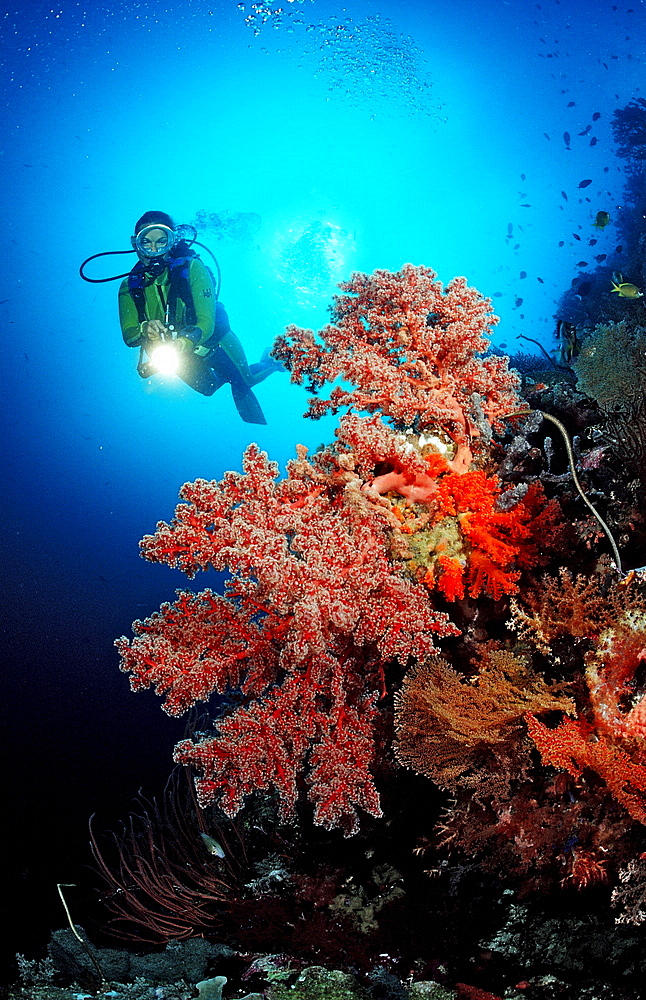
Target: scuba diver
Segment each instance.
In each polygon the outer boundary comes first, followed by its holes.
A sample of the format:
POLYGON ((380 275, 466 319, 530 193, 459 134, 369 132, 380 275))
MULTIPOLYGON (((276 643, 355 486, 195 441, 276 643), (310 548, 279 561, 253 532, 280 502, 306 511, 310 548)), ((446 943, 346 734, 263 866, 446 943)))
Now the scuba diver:
MULTIPOLYGON (((230 384, 234 402, 240 416, 246 422, 266 425, 266 420, 252 388, 274 372, 285 369, 265 351, 259 363, 249 365, 242 345, 231 329, 226 310, 218 298, 219 282, 192 248, 197 233, 188 226, 176 227, 167 213, 151 211, 145 213, 136 223, 131 244, 139 259, 128 275, 115 276, 124 278, 119 290, 119 313, 123 339, 127 346, 139 348, 138 372, 144 379, 160 372, 177 374, 184 382, 201 394, 210 396, 226 383, 230 384)), ((83 272, 86 260, 80 270, 84 280, 112 280, 87 278, 83 272)))

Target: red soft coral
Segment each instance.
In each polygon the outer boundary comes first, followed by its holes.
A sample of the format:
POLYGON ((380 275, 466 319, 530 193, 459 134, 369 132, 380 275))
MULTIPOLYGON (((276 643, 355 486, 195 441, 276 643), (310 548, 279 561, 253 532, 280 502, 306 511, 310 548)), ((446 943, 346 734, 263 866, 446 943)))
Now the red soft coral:
POLYGON ((239 688, 245 703, 217 723, 218 736, 194 745, 189 741, 178 745, 176 759, 197 764, 204 772, 199 784, 201 802, 217 799, 231 815, 253 789, 276 789, 286 816, 296 802, 296 773, 307 773, 316 822, 356 830, 356 806, 379 815, 378 797, 369 773, 375 700, 383 693, 383 670, 389 660, 423 659, 436 652, 432 636, 458 634, 444 613, 435 611, 423 588, 407 579, 389 559, 385 522, 369 504, 359 508, 344 500, 343 484, 319 474, 304 460, 290 464, 288 478, 277 480, 277 468, 253 445, 245 453, 243 474, 228 473, 221 482, 185 484, 172 524, 159 523, 156 534, 142 539, 144 557, 181 568, 190 576, 207 567, 231 570, 226 594, 180 592, 177 601, 134 626, 135 638, 118 640, 122 670, 130 672, 133 690, 154 686, 166 698, 165 711, 176 716, 216 692, 239 688))
POLYGON ((609 738, 629 741, 642 762, 646 761, 646 696, 642 679, 638 684, 636 677, 646 658, 646 613, 640 609, 627 609, 612 625, 601 632, 595 647, 588 655, 586 675, 596 727, 609 738))
POLYGON ((418 527, 453 522, 460 548, 454 553, 437 532, 434 568, 446 596, 507 593, 515 587, 515 559, 527 529, 520 504, 513 512, 497 511, 498 481, 469 469, 474 438, 485 442, 507 412, 518 409, 517 376, 507 369, 507 358, 479 356, 487 349, 486 333, 496 321, 489 301, 457 277, 444 288, 431 269, 406 265, 399 273, 354 274, 334 303, 333 320, 317 340, 312 332, 291 327, 272 352, 289 367, 295 383, 307 381, 312 391, 343 378, 326 399, 310 400, 310 417, 345 408, 370 414, 347 413, 340 422, 336 443, 308 461, 303 447, 280 480, 277 467, 253 444, 245 451, 243 473, 227 472, 221 481, 185 483, 172 524, 161 523, 141 543, 143 557, 181 569, 190 578, 209 568, 230 573, 224 594, 179 592, 177 600, 134 627, 135 639, 116 643, 134 691, 153 686, 166 697, 165 710, 175 716, 214 693, 235 692, 240 704, 217 721, 215 737, 196 743, 184 740, 176 749, 176 760, 197 765, 200 802, 218 801, 231 816, 255 788, 276 791, 284 817, 293 812, 303 774, 317 822, 355 832, 359 808, 379 816, 379 800, 369 770, 373 749, 372 727, 377 701, 385 692, 385 671, 389 663, 422 662, 435 652, 434 637, 459 634, 446 615, 434 609, 430 592, 410 575, 396 550, 405 548, 404 516, 384 493, 393 490, 407 499, 407 508, 424 507, 418 527))
POLYGON ((313 391, 342 378, 351 388, 333 387, 328 399, 310 398, 308 415, 315 417, 347 407, 388 416, 398 428, 414 427, 418 432, 437 425, 448 431, 455 442, 466 446, 470 436, 476 432, 473 393, 478 394, 485 417, 494 424, 519 407, 517 375, 508 370, 506 357, 479 357, 489 345, 485 335, 498 319, 491 313, 491 303, 459 276, 443 287, 433 269, 406 264, 400 272, 378 270, 370 275, 358 272, 340 286, 346 294, 334 298, 333 322, 320 332, 321 343, 312 331, 291 326, 272 352, 292 372, 292 382, 305 383, 313 391))
POLYGON ((529 734, 540 753, 543 763, 566 770, 575 777, 580 777, 585 769, 589 768, 601 777, 614 797, 623 805, 632 817, 646 825, 646 767, 634 762, 628 753, 599 735, 584 719, 573 719, 566 716, 555 729, 550 729, 530 713, 526 717, 529 734))

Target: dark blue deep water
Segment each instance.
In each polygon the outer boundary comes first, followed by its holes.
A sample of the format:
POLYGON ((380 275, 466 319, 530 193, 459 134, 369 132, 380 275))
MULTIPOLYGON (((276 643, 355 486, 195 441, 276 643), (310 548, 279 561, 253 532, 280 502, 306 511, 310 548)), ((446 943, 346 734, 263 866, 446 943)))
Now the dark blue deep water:
MULTIPOLYGON (((35 955, 62 920, 56 882, 87 883, 89 815, 108 828, 126 814, 140 787, 150 795, 162 789, 183 723, 164 716, 153 693, 131 695, 112 642, 174 593, 183 576, 139 559, 138 540, 172 512, 182 482, 239 468, 242 451, 252 439, 283 465, 299 442, 313 448, 331 437, 333 423, 304 421, 305 392, 278 373, 256 389, 268 425, 253 427, 239 420, 227 386, 210 399, 171 379, 139 379, 135 353, 122 343, 117 314, 117 283, 89 284, 79 279, 78 264, 98 251, 127 250, 136 218, 153 208, 198 227, 199 238, 216 253, 222 272, 222 300, 252 362, 289 323, 320 328, 336 284, 354 270, 399 269, 405 262, 430 265, 444 282, 459 274, 493 299, 500 319, 495 342, 514 351, 521 333, 553 349, 555 304, 588 254, 615 251, 612 227, 600 233, 595 251, 585 248, 596 212, 618 207, 626 166, 615 154, 609 124, 613 110, 644 93, 646 3, 560 0, 289 0, 258 5, 220 0, 75 2, 31 0, 2 7, 1 363, 2 711, 3 900, 10 926, 2 951, 35 955)), ((87 274, 98 278, 127 271, 134 256, 93 260, 87 274)))

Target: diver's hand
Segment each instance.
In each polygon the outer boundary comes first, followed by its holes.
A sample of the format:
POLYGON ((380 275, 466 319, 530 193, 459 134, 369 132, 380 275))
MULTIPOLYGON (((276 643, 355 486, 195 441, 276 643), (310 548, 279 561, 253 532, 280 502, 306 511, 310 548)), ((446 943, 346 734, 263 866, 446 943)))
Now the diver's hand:
POLYGON ((142 339, 150 341, 160 340, 163 337, 167 335, 168 331, 165 325, 161 321, 155 320, 150 321, 144 321, 141 325, 140 329, 142 339))

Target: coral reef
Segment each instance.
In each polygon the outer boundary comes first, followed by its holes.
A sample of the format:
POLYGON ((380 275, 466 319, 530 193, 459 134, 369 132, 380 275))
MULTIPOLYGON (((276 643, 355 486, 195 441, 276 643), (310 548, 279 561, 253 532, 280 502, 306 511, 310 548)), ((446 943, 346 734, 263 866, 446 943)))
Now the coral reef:
POLYGON ((618 323, 599 324, 590 332, 572 365, 577 377, 577 386, 580 391, 595 400, 602 409, 609 410, 624 406, 633 397, 641 397, 646 391, 646 328, 629 324, 625 319, 618 323))
POLYGON ((184 592, 145 621, 135 623, 133 643, 124 638, 116 642, 134 691, 151 686, 166 696, 165 711, 177 715, 213 694, 240 690, 245 702, 217 721, 215 738, 181 742, 175 750, 176 763, 197 765, 199 805, 217 801, 231 817, 254 790, 276 790, 284 821, 292 816, 298 797, 298 777, 304 772, 316 824, 357 832, 359 811, 382 815, 371 771, 376 703, 384 695, 387 665, 423 660, 437 652, 433 637, 457 635, 459 630, 429 598, 427 585, 435 581, 448 597, 462 596, 465 578, 472 597, 487 591, 495 597, 516 588, 523 544, 530 544, 530 509, 520 502, 509 512, 494 509, 501 490, 495 478, 470 468, 474 449, 485 459, 492 429, 509 409, 518 408, 517 380, 502 357, 481 358, 485 333, 494 321, 489 302, 457 278, 444 290, 431 269, 408 266, 397 274, 355 275, 334 302, 336 324, 324 328, 319 344, 310 331, 291 328, 273 351, 300 384, 306 376, 314 389, 341 376, 351 385, 346 391, 334 387, 328 400, 310 399, 311 416, 344 407, 379 415, 366 419, 349 413, 339 426, 339 442, 308 461, 303 448, 281 481, 276 466, 252 444, 245 454, 242 474, 228 473, 222 482, 185 484, 174 519, 141 542, 144 557, 182 569, 190 577, 209 567, 231 572, 225 594, 184 592), (419 526, 438 525, 436 567, 428 538, 421 540, 423 585, 406 573, 407 541, 414 533, 386 492, 422 502, 419 526), (459 551, 449 551, 441 532, 459 537, 459 551))
MULTIPOLYGON (((443 286, 431 269, 408 265, 397 273, 354 274, 333 302, 331 322, 319 333, 291 326, 272 351, 309 395, 308 416, 339 415, 335 440, 311 455, 299 445, 283 476, 257 445, 248 446, 241 471, 183 485, 175 516, 140 543, 143 558, 180 569, 190 578, 210 570, 228 573, 224 592, 184 589, 115 644, 134 691, 154 687, 172 716, 208 702, 213 720, 191 724, 173 759, 195 773, 196 799, 188 810, 201 831, 238 816, 240 866, 212 905, 179 928, 208 934, 217 925, 217 905, 234 917, 231 941, 253 954, 277 946, 302 962, 328 961, 367 971, 392 949, 395 972, 424 955, 424 972, 431 970, 437 954, 417 925, 438 904, 449 927, 464 924, 464 907, 481 913, 489 879, 521 896, 597 893, 622 921, 643 920, 646 871, 636 860, 646 855, 646 581, 646 528, 638 510, 639 480, 616 448, 594 433, 614 379, 624 400, 639 376, 641 329, 630 319, 591 332, 573 366, 555 367, 550 383, 520 379, 500 354, 487 354, 487 333, 495 322, 490 303, 460 277, 443 286), (635 569, 624 575, 608 556, 608 540, 581 498, 591 494, 635 569), (570 434, 552 440, 532 406, 570 434), (377 827, 384 832, 377 853, 367 834, 377 827), (604 367, 611 351, 622 355, 610 374, 604 367), (633 363, 619 367, 632 343, 633 363)), ((498 996, 495 974, 457 990, 460 996, 498 996)), ((175 871, 178 898, 190 901, 200 868, 192 861, 190 880, 175 871)), ((302 982, 274 982, 271 995, 309 996, 302 982)))
MULTIPOLYGON (((528 661, 503 649, 487 646, 479 651, 483 664, 469 683, 440 657, 410 670, 395 698, 397 743, 395 754, 400 763, 432 778, 439 787, 455 791, 461 786, 476 788, 478 796, 494 774, 492 766, 496 745, 513 743, 527 713, 552 711, 573 712, 574 702, 529 669, 528 661)), ((499 768, 494 779, 499 782, 501 773, 499 768)))
POLYGON ((297 384, 305 383, 316 396, 310 399, 308 415, 315 417, 347 407, 390 418, 396 426, 420 433, 438 426, 450 435, 457 447, 456 470, 468 468, 470 439, 490 435, 490 426, 500 427, 500 419, 517 405, 518 377, 508 369, 506 358, 493 355, 481 357, 487 346, 486 334, 497 321, 491 310, 491 302, 467 285, 465 278, 454 278, 445 288, 430 268, 407 265, 399 272, 376 271, 372 276, 356 272, 350 281, 339 285, 346 294, 334 298, 331 323, 321 331, 319 343, 312 331, 290 326, 274 348, 273 355, 285 364, 297 384), (322 386, 341 378, 350 383, 351 388, 334 387, 326 401, 317 395, 322 386))
POLYGON ((624 158, 637 161, 646 160, 646 100, 642 98, 634 98, 625 107, 616 109, 613 114, 611 128, 617 147, 617 155, 624 158))
POLYGON ((327 489, 304 460, 288 469, 288 478, 276 484, 277 468, 252 446, 246 452, 243 475, 230 473, 221 484, 199 481, 182 489, 184 499, 171 526, 162 525, 141 543, 146 558, 179 566, 191 575, 199 568, 228 566, 232 573, 225 598, 208 590, 197 594, 181 591, 176 602, 135 626, 135 642, 119 641, 123 669, 131 672, 134 691, 153 685, 166 696, 165 711, 179 715, 198 700, 206 701, 212 692, 240 689, 248 702, 218 722, 218 737, 195 744, 186 740, 176 748, 175 761, 196 764, 204 771, 197 788, 201 805, 217 799, 229 816, 235 814, 251 791, 272 788, 279 792, 284 819, 290 816, 297 799, 296 774, 306 766, 316 823, 357 830, 357 806, 380 816, 379 800, 370 775, 374 705, 383 685, 384 663, 394 658, 426 656, 434 651, 433 635, 457 633, 446 615, 433 609, 423 588, 409 581, 388 562, 384 520, 379 509, 343 502, 342 486, 331 482, 327 489))

